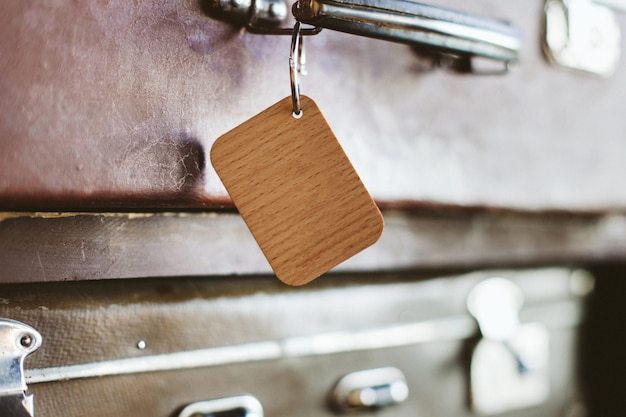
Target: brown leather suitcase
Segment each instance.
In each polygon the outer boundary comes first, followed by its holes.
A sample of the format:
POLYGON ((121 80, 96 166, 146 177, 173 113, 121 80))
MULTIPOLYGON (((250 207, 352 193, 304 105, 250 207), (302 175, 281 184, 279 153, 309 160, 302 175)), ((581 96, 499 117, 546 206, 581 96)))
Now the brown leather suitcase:
MULTIPOLYGON (((79 3, 64 1, 46 4, 13 0, 4 2, 0 19, 1 34, 0 121, 0 204, 4 210, 63 210, 153 208, 199 209, 231 205, 208 159, 210 146, 221 135, 290 94, 288 63, 291 36, 253 34, 236 21, 219 19, 210 12, 209 2, 196 0, 130 3, 79 3)), ((621 155, 626 152, 622 138, 626 123, 619 110, 626 78, 623 64, 607 79, 552 65, 542 51, 546 30, 545 0, 516 2, 433 0, 430 4, 509 22, 519 31, 518 63, 503 75, 461 74, 434 66, 432 56, 410 46, 328 30, 306 38, 308 75, 302 80, 302 92, 316 101, 369 191, 383 205, 401 203, 501 207, 523 210, 601 211, 626 207, 624 187, 612 187, 612 180, 625 176, 621 155)), ((607 26, 619 32, 625 18, 613 11, 608 25, 589 19, 591 35, 607 26)), ((586 47, 587 32, 571 33, 586 47)), ((625 45, 613 48, 613 61, 618 61, 625 45)), ((583 63, 597 61, 593 54, 583 63)))
POLYGON ((221 135, 291 94, 288 67, 290 36, 255 33, 266 29, 249 15, 267 2, 228 2, 246 10, 244 21, 214 13, 215 1, 88 2, 8 0, 1 5, 0 28, 0 347, 0 417, 93 415, 180 416, 331 415, 344 412, 369 415, 623 416, 620 367, 623 363, 623 262, 626 257, 626 189, 619 184, 625 173, 626 119, 621 114, 626 71, 622 63, 624 16, 611 7, 620 7, 620 0, 541 0, 510 2, 434 0, 428 4, 510 23, 520 35, 517 62, 498 75, 473 73, 464 54, 342 33, 329 27, 305 39, 308 75, 301 79, 302 92, 314 99, 385 217, 386 228, 379 242, 307 288, 292 289, 279 285, 209 162, 210 147, 221 135), (496 318, 509 317, 509 334, 497 336, 467 303, 481 282, 495 283, 496 318), (584 304, 594 281, 578 267, 597 270, 597 289, 589 316, 584 304))
MULTIPOLYGON (((0 316, 28 324, 35 330, 13 334, 21 356, 40 345, 26 360, 22 375, 34 400, 35 416, 183 416, 190 406, 203 416, 287 416, 297 414, 321 416, 337 414, 406 416, 423 415, 475 415, 520 416, 573 415, 585 409, 577 344, 585 317, 583 299, 593 289, 594 279, 586 272, 556 268, 523 271, 497 270, 445 276, 420 276, 412 273, 398 274, 341 275, 298 289, 290 289, 270 277, 142 280, 35 284, 19 284, 3 287, 0 316)), ((0 397, 2 405, 24 399, 22 393, 0 397)), ((6 335, 15 322, 0 321, 0 334, 6 335)))

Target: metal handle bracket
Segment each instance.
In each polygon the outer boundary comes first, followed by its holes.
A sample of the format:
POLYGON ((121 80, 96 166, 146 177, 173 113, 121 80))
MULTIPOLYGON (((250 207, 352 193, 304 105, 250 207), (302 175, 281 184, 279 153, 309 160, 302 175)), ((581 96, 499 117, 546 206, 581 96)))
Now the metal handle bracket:
POLYGON ((295 18, 305 23, 320 27, 386 40, 421 46, 434 51, 484 57, 505 62, 512 62, 518 60, 518 51, 521 46, 521 35, 518 29, 506 22, 487 18, 406 0, 300 0, 292 6, 295 18))
POLYGON ((24 373, 24 361, 26 356, 38 349, 42 341, 41 335, 34 328, 19 322, 7 319, 0 319, 0 416, 23 417, 34 417, 32 394, 28 394, 24 373))

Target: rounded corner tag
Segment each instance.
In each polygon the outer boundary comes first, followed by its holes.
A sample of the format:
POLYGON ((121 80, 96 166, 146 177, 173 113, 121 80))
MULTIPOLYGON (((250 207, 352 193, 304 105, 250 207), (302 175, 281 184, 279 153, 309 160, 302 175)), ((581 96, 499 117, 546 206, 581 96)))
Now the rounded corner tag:
POLYGON ((287 285, 302 285, 311 281, 374 243, 380 238, 384 225, 382 214, 361 181, 315 102, 306 96, 302 96, 302 117, 297 119, 292 116, 291 98, 287 97, 219 138, 211 148, 211 160, 217 173, 278 278, 287 285))

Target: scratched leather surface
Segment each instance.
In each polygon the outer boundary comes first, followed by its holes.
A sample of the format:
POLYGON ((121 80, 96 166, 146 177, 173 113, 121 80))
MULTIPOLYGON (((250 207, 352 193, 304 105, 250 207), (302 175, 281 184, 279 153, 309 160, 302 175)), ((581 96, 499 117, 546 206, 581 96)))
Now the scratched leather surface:
MULTIPOLYGON (((545 308, 569 298, 569 275, 564 269, 536 273, 503 271, 444 277, 417 276, 412 274, 337 276, 333 283, 314 283, 303 289, 292 289, 278 283, 271 277, 256 277, 252 279, 191 279, 116 282, 112 281, 5 286, 0 299, 0 316, 22 321, 34 326, 43 336, 41 349, 26 359, 26 368, 30 369, 136 357, 334 332, 353 332, 465 315, 465 300, 470 289, 483 279, 495 274, 514 280, 524 291, 528 306, 540 306, 539 315, 524 315, 524 321, 549 320, 545 308), (138 350, 136 346, 139 339, 146 340, 146 350, 138 350)), ((465 374, 466 345, 463 340, 451 340, 366 351, 233 364, 196 369, 33 384, 28 388, 35 396, 36 416, 111 416, 168 417, 187 403, 248 392, 258 396, 270 416, 333 415, 326 409, 326 396, 337 379, 348 372, 386 366, 397 366, 407 375, 411 392, 409 401, 401 406, 379 411, 376 415, 404 416, 427 415, 472 416, 468 409, 465 374)), ((550 363, 553 385, 550 400, 542 406, 506 415, 520 417, 556 415, 577 396, 574 357, 576 328, 551 328, 552 359, 550 363)))
MULTIPOLYGON (((54 2, 4 0, 0 22, 0 209, 12 209, 213 207, 230 203, 206 156, 214 139, 289 94, 287 62, 290 37, 253 35, 208 17, 198 0, 54 2)), ((520 64, 511 74, 499 77, 459 75, 429 68, 429 62, 405 46, 327 31, 307 40, 308 74, 301 88, 317 102, 371 193, 381 202, 406 201, 527 208, 602 209, 626 207, 626 188, 612 185, 626 174, 623 157, 626 153, 626 120, 620 112, 626 80, 626 63, 607 81, 556 69, 547 64, 540 50, 542 1, 438 0, 433 3, 511 21, 525 32, 520 64)))

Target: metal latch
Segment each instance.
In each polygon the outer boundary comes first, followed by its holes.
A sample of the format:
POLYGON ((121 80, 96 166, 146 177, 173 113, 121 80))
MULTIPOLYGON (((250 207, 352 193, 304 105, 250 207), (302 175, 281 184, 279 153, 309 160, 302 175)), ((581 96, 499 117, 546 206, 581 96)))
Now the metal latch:
MULTIPOLYGON (((474 57, 482 57, 508 64, 517 61, 521 42, 521 32, 508 22, 493 19, 406 0, 298 0, 292 7, 293 16, 299 21, 312 25, 317 29, 325 28, 375 38, 409 44, 428 52, 461 59, 470 59, 474 57)), ((258 33, 291 33, 291 29, 276 29, 277 24, 284 23, 288 16, 287 8, 282 0, 211 0, 211 8, 217 17, 237 23, 246 25, 249 30, 258 33)))
MULTIPOLYGON (((621 45, 621 33, 619 24, 613 11, 608 7, 596 3, 591 0, 547 0, 545 4, 545 28, 544 51, 549 60, 555 65, 604 77, 609 77, 614 73, 620 63, 621 45)), ((624 6, 624 1, 603 1, 615 7, 624 6)))
POLYGON ((33 394, 28 394, 24 374, 24 361, 26 357, 40 347, 42 340, 41 336, 36 330, 29 326, 19 322, 7 319, 0 319, 0 416, 13 417, 34 417, 33 400, 33 394))
POLYGON ((473 409, 476 413, 491 415, 542 404, 549 398, 550 385, 548 367, 549 363, 549 333, 544 325, 537 323, 520 323, 519 313, 524 301, 523 293, 519 287, 510 281, 503 278, 492 278, 479 283, 469 294, 467 302, 468 309, 478 323, 482 338, 475 346, 472 355, 470 367, 470 396, 473 409))

